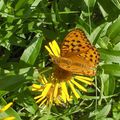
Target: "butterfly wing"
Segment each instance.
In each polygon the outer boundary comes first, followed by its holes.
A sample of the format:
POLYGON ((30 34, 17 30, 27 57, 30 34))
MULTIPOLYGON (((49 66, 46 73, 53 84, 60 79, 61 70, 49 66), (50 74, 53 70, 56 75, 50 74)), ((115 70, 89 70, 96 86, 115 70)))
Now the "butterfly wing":
POLYGON ((57 62, 56 62, 60 68, 64 69, 65 70, 71 72, 75 74, 85 75, 94 76, 95 74, 95 68, 94 68, 92 63, 91 62, 86 60, 84 57, 77 55, 70 53, 69 55, 69 53, 65 56, 67 57, 62 57, 58 58, 57 62), (72 56, 70 55, 72 54, 72 56))
POLYGON ((59 67, 60 67, 65 70, 69 71, 75 74, 81 74, 85 75, 94 76, 96 72, 95 72, 96 70, 95 69, 98 63, 99 59, 99 55, 95 47, 94 48, 88 40, 83 31, 79 30, 80 29, 76 29, 74 30, 69 33, 68 34, 65 38, 61 47, 61 57, 57 59, 59 59, 57 63, 59 67))
POLYGON ((88 63, 91 63, 93 67, 97 67, 97 65, 99 62, 99 58, 100 56, 96 48, 94 47, 91 48, 87 51, 85 53, 81 53, 80 56, 83 56, 81 57, 86 58, 84 59, 90 62, 88 63))
POLYGON ((63 58, 66 54, 67 53, 71 52, 76 53, 83 53, 87 51, 91 48, 91 43, 90 43, 85 35, 85 33, 79 29, 76 29, 72 31, 68 33, 68 34, 65 38, 61 47, 61 55, 63 58))

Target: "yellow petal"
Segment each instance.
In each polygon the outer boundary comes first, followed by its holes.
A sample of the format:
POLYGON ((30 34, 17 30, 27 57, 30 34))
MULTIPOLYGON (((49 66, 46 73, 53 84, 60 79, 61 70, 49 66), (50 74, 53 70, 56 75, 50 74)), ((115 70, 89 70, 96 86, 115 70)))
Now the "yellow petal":
POLYGON ((48 99, 44 99, 40 104, 39 107, 43 105, 47 100, 48 99))
POLYGON ((70 81, 80 89, 86 92, 88 91, 83 87, 83 86, 78 83, 73 79, 70 81))
POLYGON ((43 85, 48 83, 47 79, 46 79, 45 75, 40 75, 38 81, 42 83, 43 85))
POLYGON ((89 85, 92 85, 92 83, 84 79, 82 79, 79 77, 75 77, 75 79, 80 81, 89 85))
POLYGON ((69 101, 69 95, 67 90, 66 83, 65 82, 61 82, 61 84, 62 92, 63 90, 66 96, 68 101, 69 101))
POLYGON ((32 88, 32 91, 36 91, 36 89, 32 88))
POLYGON ((12 103, 14 102, 11 102, 6 105, 1 109, 0 108, 0 112, 4 112, 5 111, 14 104, 12 103))
POLYGON ((43 80, 44 82, 42 83, 46 84, 48 83, 48 82, 45 76, 43 74, 42 78, 43 76, 43 80))
POLYGON ((60 49, 56 41, 54 39, 52 42, 53 47, 54 45, 55 47, 57 52, 60 57, 60 49))
POLYGON ((42 95, 37 95, 39 96, 34 97, 34 99, 38 99, 42 97, 42 95))
POLYGON ((55 99, 57 97, 59 84, 57 83, 56 83, 54 91, 54 95, 53 95, 55 99))
POLYGON ((53 54, 55 55, 53 56, 59 57, 58 53, 55 47, 55 45, 54 47, 50 41, 49 44, 49 45, 51 49, 53 54))
POLYGON ((48 51, 51 56, 55 56, 54 55, 51 49, 47 46, 45 46, 46 50, 48 51))
POLYGON ((50 92, 49 99, 49 103, 52 104, 53 102, 53 92, 50 92))
POLYGON ((80 98, 79 94, 77 93, 72 83, 70 81, 68 82, 72 91, 78 100, 79 97, 80 98))
POLYGON ((61 97, 66 104, 66 96, 63 90, 60 92, 62 92, 61 97))
POLYGON ((44 101, 42 100, 46 97, 44 96, 42 97, 35 102, 38 103, 42 101, 44 101))
POLYGON ((76 79, 83 79, 89 81, 93 81, 93 78, 81 76, 75 76, 76 79))
POLYGON ((63 103, 58 99, 60 98, 57 98, 54 100, 57 105, 59 105, 63 103))
POLYGON ((15 117, 11 116, 11 117, 4 118, 3 120, 15 120, 15 117))
POLYGON ((42 93, 42 96, 46 96, 50 89, 52 85, 52 83, 47 83, 49 84, 46 84, 45 88, 42 93))
POLYGON ((41 87, 41 86, 36 84, 32 84, 32 87, 35 89, 40 89, 41 87))

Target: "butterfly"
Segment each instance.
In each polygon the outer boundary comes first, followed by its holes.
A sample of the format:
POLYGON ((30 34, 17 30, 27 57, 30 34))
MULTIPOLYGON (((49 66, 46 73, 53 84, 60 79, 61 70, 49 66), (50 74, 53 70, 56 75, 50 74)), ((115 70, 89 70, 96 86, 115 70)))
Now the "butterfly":
POLYGON ((96 48, 90 43, 85 34, 83 31, 77 28, 69 32, 64 39, 60 49, 60 57, 58 58, 56 58, 56 64, 61 68, 74 74, 84 75, 91 76, 95 76, 96 74, 96 68, 99 62, 99 58, 100 56, 96 48))

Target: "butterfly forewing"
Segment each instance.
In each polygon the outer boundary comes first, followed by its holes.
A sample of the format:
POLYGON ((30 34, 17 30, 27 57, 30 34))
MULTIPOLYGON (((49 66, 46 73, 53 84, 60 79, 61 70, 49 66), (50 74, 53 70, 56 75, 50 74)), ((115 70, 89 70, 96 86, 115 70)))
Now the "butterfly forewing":
POLYGON ((91 47, 91 44, 88 40, 83 31, 79 30, 80 29, 76 29, 74 30, 69 33, 68 34, 65 38, 61 47, 61 56, 63 56, 67 53, 69 52, 80 53, 88 51, 91 47))

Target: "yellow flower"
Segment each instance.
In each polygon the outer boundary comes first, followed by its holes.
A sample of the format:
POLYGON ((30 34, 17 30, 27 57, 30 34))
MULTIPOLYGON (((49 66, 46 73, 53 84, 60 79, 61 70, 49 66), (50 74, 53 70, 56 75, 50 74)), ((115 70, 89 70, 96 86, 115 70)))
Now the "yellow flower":
MULTIPOLYGON (((13 105, 13 102, 11 102, 9 103, 2 108, 0 109, 0 113, 4 112, 13 105)), ((4 118, 1 120, 14 120, 16 118, 12 116, 9 117, 4 118)))
MULTIPOLYGON (((45 75, 40 75, 39 82, 41 83, 40 85, 36 84, 33 84, 32 86, 32 90, 37 92, 41 92, 39 93, 41 94, 35 97, 36 101, 36 103, 39 103, 40 105, 40 106, 44 104, 48 105, 53 103, 58 104, 67 103, 65 102, 70 102, 71 100, 74 96, 78 99, 80 98, 80 94, 77 91, 77 89, 82 91, 87 92, 87 89, 82 85, 80 84, 86 83, 84 84, 92 85, 92 83, 93 79, 91 78, 77 75, 73 75, 71 72, 64 70, 57 65, 55 65, 53 69, 53 72, 48 76, 50 77, 45 77, 45 75), (73 94, 71 94, 72 92, 73 94), (72 97, 70 96, 72 95, 72 97)), ((55 40, 51 42, 50 41, 49 46, 45 46, 45 47, 49 53, 50 57, 51 56, 53 63, 55 63, 54 60, 60 57, 60 49, 58 45, 55 40)))
MULTIPOLYGON (((72 73, 71 73, 68 71, 66 71, 62 69, 57 66, 54 73, 55 73, 55 77, 59 79, 62 79, 63 81, 67 80, 66 83, 69 84, 70 87, 75 96, 78 98, 80 97, 76 91, 75 88, 75 86, 79 89, 85 92, 87 92, 87 89, 85 88, 81 85, 80 84, 79 82, 85 83, 86 84, 91 85, 93 80, 92 78, 82 76, 76 75, 73 76, 72 73)), ((56 59, 60 57, 60 49, 56 41, 54 40, 51 42, 49 42, 49 46, 50 47, 46 46, 45 47, 49 53, 49 55, 50 55, 52 59, 53 59, 57 58, 56 59)))
POLYGON ((54 73, 52 73, 52 74, 47 80, 46 77, 43 75, 41 75, 39 79, 39 82, 43 85, 33 84, 32 87, 32 91, 40 92, 42 93, 34 98, 35 100, 36 98, 36 103, 40 103, 39 107, 40 106, 44 104, 49 105, 54 103, 58 104, 62 104, 62 101, 66 103, 66 102, 71 100, 70 99, 67 89, 66 84, 66 82, 62 81, 63 82, 59 82, 54 76, 54 73))

